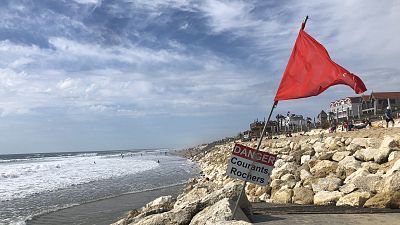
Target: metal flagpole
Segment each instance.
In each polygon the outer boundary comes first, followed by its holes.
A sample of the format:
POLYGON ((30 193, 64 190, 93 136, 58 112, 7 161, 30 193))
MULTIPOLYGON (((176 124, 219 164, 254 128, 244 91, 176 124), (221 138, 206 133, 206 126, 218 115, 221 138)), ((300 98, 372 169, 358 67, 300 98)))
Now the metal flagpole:
MULTIPOLYGON (((268 122, 269 122, 274 109, 276 108, 278 101, 275 101, 271 109, 267 120, 264 125, 262 132, 261 132, 259 140, 257 145, 256 152, 258 152, 262 142, 262 140, 264 136, 267 126, 268 122)), ((243 184, 241 191, 237 200, 236 203, 235 207, 233 212, 232 219, 234 219, 239 205, 239 203, 245 191, 245 188, 247 183, 247 179, 246 179, 243 184)), ((251 174, 251 170, 250 169, 249 174, 251 174)), ((254 161, 253 162, 254 164, 254 161)))
MULTIPOLYGON (((271 109, 267 120, 264 125, 262 132, 261 132, 259 140, 257 145, 256 152, 258 152, 262 142, 267 126, 268 122, 269 122, 274 109, 275 109, 278 103, 278 101, 274 101, 274 103, 271 109)), ((243 195, 244 193, 245 195, 245 189, 247 182, 247 178, 243 183, 243 185, 235 206, 234 209, 232 216, 232 221, 235 217, 235 215, 239 206, 239 203, 243 195)), ((309 17, 307 15, 304 20, 304 21, 301 26, 301 29, 304 30, 306 23, 309 17)), ((251 174, 251 170, 249 170, 249 174, 251 174)), ((253 159, 252 162, 253 163, 254 163, 253 159)))

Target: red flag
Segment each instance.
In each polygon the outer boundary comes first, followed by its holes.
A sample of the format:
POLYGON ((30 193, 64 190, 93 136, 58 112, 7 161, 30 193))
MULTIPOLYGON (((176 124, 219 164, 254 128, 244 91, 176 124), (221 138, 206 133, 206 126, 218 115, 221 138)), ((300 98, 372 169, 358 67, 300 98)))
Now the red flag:
POLYGON ((275 101, 302 98, 319 95, 321 93, 331 86, 339 84, 344 84, 350 86, 358 94, 365 92, 367 90, 365 85, 359 77, 351 73, 344 68, 332 61, 328 53, 324 47, 302 29, 301 28, 294 47, 275 97, 275 101))

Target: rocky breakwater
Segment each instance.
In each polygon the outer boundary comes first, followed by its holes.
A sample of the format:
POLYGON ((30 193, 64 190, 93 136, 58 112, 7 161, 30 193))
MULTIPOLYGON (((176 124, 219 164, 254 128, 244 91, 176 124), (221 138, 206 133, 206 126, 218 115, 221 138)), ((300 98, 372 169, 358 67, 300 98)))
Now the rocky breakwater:
MULTIPOLYGON (((314 131, 305 135, 295 137, 264 140, 261 145, 261 149, 279 155, 268 186, 260 186, 249 183, 245 188, 247 197, 251 202, 264 202, 348 206, 387 208, 400 208, 400 128, 394 128, 386 129, 380 128, 357 131, 329 134, 314 131)), ((202 147, 196 151, 191 151, 191 159, 199 163, 204 176, 191 180, 182 194, 175 199, 169 196, 165 196, 155 200, 144 207, 133 211, 125 218, 113 225, 133 224, 249 224, 247 217, 239 210, 241 221, 230 221, 234 205, 234 200, 238 197, 242 182, 231 178, 226 175, 227 162, 235 143, 231 142, 207 148, 202 147)), ((256 148, 256 142, 246 142, 241 144, 256 148)))
POLYGON ((348 206, 379 208, 400 208, 400 132, 399 128, 381 129, 369 129, 343 133, 296 137, 269 141, 265 142, 263 147, 279 156, 271 176, 271 182, 266 192, 261 194, 248 186, 249 198, 254 201, 264 201, 276 203, 285 203, 348 206))

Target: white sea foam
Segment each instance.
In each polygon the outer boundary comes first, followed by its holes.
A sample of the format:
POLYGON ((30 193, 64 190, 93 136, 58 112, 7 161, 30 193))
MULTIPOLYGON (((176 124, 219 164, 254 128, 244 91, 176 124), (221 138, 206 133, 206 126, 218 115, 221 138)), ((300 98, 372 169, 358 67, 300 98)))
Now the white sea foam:
POLYGON ((119 177, 152 169, 158 166, 156 162, 148 160, 138 160, 134 158, 126 157, 122 159, 116 156, 112 157, 108 156, 82 155, 74 157, 54 157, 50 159, 46 159, 30 161, 24 161, 0 164, 0 201, 4 201, 23 197, 34 194, 86 183, 98 180, 107 179, 114 177, 119 177))

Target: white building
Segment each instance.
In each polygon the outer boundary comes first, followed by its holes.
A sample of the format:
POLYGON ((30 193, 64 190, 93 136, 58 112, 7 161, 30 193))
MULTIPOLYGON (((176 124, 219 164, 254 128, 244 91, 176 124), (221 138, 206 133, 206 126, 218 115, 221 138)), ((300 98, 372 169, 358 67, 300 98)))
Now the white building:
POLYGON ((347 97, 343 99, 337 100, 335 101, 330 103, 330 114, 335 118, 328 118, 331 119, 338 119, 338 120, 342 119, 355 118, 359 118, 362 114, 362 100, 363 98, 367 98, 370 96, 362 96, 358 97, 347 97))

